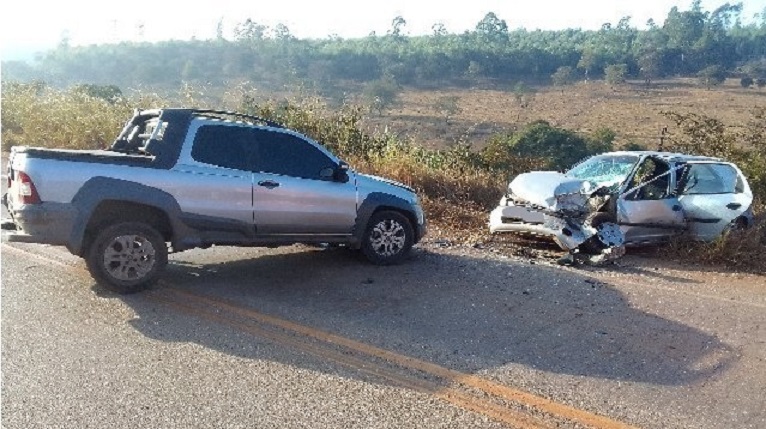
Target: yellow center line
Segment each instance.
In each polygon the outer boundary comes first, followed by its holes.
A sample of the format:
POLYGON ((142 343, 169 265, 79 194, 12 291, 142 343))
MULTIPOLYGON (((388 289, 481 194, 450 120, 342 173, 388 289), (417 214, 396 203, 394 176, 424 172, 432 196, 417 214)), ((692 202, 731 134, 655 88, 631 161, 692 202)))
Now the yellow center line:
POLYGON ((173 298, 173 293, 153 292, 151 298, 177 310, 207 320, 226 325, 250 334, 315 356, 331 362, 335 362, 354 369, 383 379, 405 388, 432 395, 440 399, 468 410, 485 415, 493 419, 519 429, 533 429, 550 427, 525 414, 460 391, 452 387, 445 387, 435 382, 422 379, 414 375, 400 374, 380 364, 348 355, 340 351, 327 349, 318 344, 313 344, 287 334, 271 331, 235 320, 214 311, 211 307, 201 308, 190 305, 188 300, 182 303, 173 298))
MULTIPOLYGON (((450 382, 474 388, 501 399, 531 407, 557 418, 561 418, 593 428, 614 429, 630 429, 635 427, 606 417, 585 411, 533 394, 488 380, 478 376, 451 369, 314 328, 258 312, 252 309, 241 307, 224 299, 200 295, 181 290, 178 285, 162 281, 170 287, 162 292, 201 304, 214 306, 239 316, 295 333, 393 363, 402 367, 420 371, 450 382)), ((379 366, 371 370, 371 362, 339 354, 329 355, 330 351, 313 348, 307 350, 307 344, 290 337, 239 323, 210 312, 200 313, 200 309, 182 306, 179 301, 161 297, 159 292, 150 295, 178 309, 182 307, 206 318, 237 327, 255 335, 271 339, 276 342, 288 344, 298 349, 331 359, 376 375, 417 391, 426 392, 467 409, 485 414, 499 421, 521 428, 545 427, 526 416, 502 406, 467 395, 452 388, 436 388, 415 378, 392 374, 390 370, 379 366)), ((38 254, 2 243, 3 248, 85 274, 84 270, 38 254)))
POLYGON ((167 291, 188 300, 193 300, 205 305, 212 305, 243 317, 252 319, 264 324, 268 324, 312 338, 395 363, 403 367, 414 369, 436 376, 442 379, 478 389, 486 393, 506 400, 533 407, 546 413, 595 428, 614 429, 627 429, 633 426, 599 415, 582 410, 488 380, 478 376, 464 373, 429 362, 397 353, 314 328, 258 312, 254 310, 242 307, 223 299, 199 295, 179 289, 175 286, 167 291))

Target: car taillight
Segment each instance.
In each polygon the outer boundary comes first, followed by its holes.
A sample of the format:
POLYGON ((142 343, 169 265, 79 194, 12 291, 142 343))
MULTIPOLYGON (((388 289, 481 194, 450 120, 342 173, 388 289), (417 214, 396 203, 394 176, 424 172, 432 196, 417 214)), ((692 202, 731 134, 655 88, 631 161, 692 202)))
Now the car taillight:
POLYGON ((18 171, 16 175, 18 182, 18 195, 22 204, 37 204, 41 203, 41 200, 34 184, 29 176, 25 172, 18 171))

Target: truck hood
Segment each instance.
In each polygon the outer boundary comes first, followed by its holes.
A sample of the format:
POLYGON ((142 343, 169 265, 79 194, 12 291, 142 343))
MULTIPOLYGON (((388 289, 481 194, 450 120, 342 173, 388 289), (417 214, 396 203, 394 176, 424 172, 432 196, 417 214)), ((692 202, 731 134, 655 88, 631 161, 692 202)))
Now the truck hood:
POLYGON ((357 173, 358 180, 360 179, 375 182, 377 182, 397 187, 413 193, 416 192, 412 188, 402 183, 393 180, 378 176, 357 173))
POLYGON ((593 184, 586 180, 582 180, 569 177, 562 173, 549 171, 550 172, 532 172, 520 174, 512 180, 508 187, 509 194, 517 201, 522 201, 554 211, 568 209, 573 209, 585 207, 589 196, 595 189, 593 184))

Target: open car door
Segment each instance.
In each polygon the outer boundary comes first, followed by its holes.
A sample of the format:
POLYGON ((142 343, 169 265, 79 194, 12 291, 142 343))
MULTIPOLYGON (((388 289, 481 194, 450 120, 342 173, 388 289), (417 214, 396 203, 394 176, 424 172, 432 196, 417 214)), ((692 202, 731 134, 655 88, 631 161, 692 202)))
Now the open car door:
POLYGON ((673 189, 676 175, 676 170, 663 160, 655 157, 647 157, 641 161, 629 177, 625 184, 617 200, 617 219, 627 243, 651 243, 663 241, 668 237, 680 232, 685 228, 684 217, 680 203, 673 189))

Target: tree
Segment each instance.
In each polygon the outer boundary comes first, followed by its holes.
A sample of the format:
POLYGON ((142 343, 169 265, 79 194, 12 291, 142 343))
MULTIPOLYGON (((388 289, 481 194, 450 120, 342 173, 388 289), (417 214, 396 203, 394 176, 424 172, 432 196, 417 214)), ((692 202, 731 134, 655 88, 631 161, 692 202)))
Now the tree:
POLYGON ((675 54, 672 58, 675 68, 677 72, 686 73, 694 70, 697 66, 694 61, 694 45, 702 38, 707 18, 707 14, 702 11, 700 0, 695 0, 692 5, 691 10, 682 12, 677 7, 673 7, 669 13, 665 21, 662 29, 668 38, 667 48, 675 54))
POLYGON ((444 24, 440 22, 436 23, 432 25, 433 36, 436 37, 444 37, 448 35, 448 32, 444 24))
POLYGON ((628 151, 646 151, 647 149, 648 148, 641 144, 634 141, 631 141, 624 145, 623 150, 628 151))
POLYGON ((484 70, 482 66, 478 62, 471 60, 468 66, 465 74, 473 78, 477 78, 479 77, 483 74, 484 70))
POLYGON ((526 126, 509 140, 509 148, 511 152, 518 156, 544 159, 547 163, 547 168, 558 170, 564 170, 585 157, 589 154, 585 138, 572 131, 551 126, 547 121, 536 121, 526 126))
POLYGON ((514 99, 521 109, 517 116, 517 122, 520 118, 521 110, 527 109, 531 104, 535 97, 535 90, 529 87, 522 82, 517 82, 513 89, 514 99))
POLYGON ((766 78, 759 78, 755 81, 757 88, 758 86, 759 90, 765 86, 766 86, 766 78))
POLYGON ((554 86, 561 87, 568 85, 572 82, 573 69, 569 66, 560 66, 551 76, 552 81, 554 86))
POLYGON ((624 83, 626 79, 627 71, 627 64, 613 64, 605 67, 605 79, 611 86, 615 86, 624 83))
POLYGON ((751 77, 747 76, 742 78, 741 77, 740 84, 743 88, 747 88, 751 87, 754 83, 754 79, 751 77))
POLYGON ((223 36, 224 31, 223 26, 223 19, 221 16, 218 21, 216 27, 216 39, 219 40, 223 40, 224 38, 224 34, 223 36))
POLYGON ((395 38, 399 38, 402 37, 402 29, 407 25, 406 20, 402 16, 398 15, 392 21, 391 25, 391 29, 389 30, 389 34, 395 38))
POLYGON ((445 119, 445 123, 448 125, 451 117, 461 112, 461 109, 458 104, 459 100, 459 96, 442 96, 437 99, 434 105, 436 111, 443 114, 445 119))
POLYGON ((273 34, 275 39, 283 41, 287 41, 295 39, 292 35, 289 29, 285 24, 279 23, 274 27, 273 34))
POLYGON ((235 40, 242 41, 255 41, 263 39, 268 27, 257 23, 248 18, 245 22, 239 24, 235 27, 234 34, 235 40))
POLYGON ((716 65, 707 67, 697 73, 698 81, 708 89, 712 86, 718 85, 724 82, 726 78, 726 74, 725 70, 721 67, 716 65))
POLYGON ((577 65, 578 68, 583 69, 586 83, 588 80, 591 69, 595 67, 599 60, 598 56, 594 50, 590 48, 585 48, 581 53, 580 59, 577 65))
POLYGON ((616 133, 612 130, 608 128, 598 128, 586 141, 586 146, 590 154, 596 154, 609 152, 613 151, 613 143, 616 137, 616 133))
POLYGON ((639 75, 644 79, 647 86, 651 85, 651 81, 659 77, 663 74, 663 59, 666 53, 668 41, 667 36, 662 29, 658 27, 652 19, 647 20, 647 30, 639 33, 636 38, 633 48, 634 54, 639 70, 639 75))
POLYGON ((391 105, 395 103, 399 92, 399 86, 390 78, 384 78, 372 81, 365 88, 364 93, 371 110, 376 110, 381 116, 383 112, 391 105))
POLYGON ((650 86, 652 81, 659 76, 661 64, 661 55, 656 51, 647 51, 641 55, 638 59, 639 70, 640 76, 644 79, 646 86, 650 86))
POLYGON ((508 42, 508 29, 506 21, 498 18, 494 12, 488 12, 481 21, 478 22, 475 29, 482 39, 488 42, 508 42))

